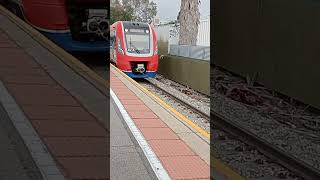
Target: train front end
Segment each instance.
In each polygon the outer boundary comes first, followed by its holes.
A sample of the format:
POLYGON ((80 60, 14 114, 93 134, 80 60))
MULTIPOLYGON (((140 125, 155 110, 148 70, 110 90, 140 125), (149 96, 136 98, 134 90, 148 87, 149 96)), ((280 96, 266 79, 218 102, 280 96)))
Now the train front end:
POLYGON ((30 24, 58 45, 67 51, 73 53, 107 52, 109 48, 109 1, 105 0, 23 0, 22 6, 24 18, 30 24))
POLYGON ((122 22, 118 24, 118 28, 117 35, 119 39, 117 46, 117 67, 120 69, 130 77, 135 78, 151 78, 155 77, 158 67, 158 51, 157 46, 156 35, 154 30, 149 24, 136 22, 122 22))

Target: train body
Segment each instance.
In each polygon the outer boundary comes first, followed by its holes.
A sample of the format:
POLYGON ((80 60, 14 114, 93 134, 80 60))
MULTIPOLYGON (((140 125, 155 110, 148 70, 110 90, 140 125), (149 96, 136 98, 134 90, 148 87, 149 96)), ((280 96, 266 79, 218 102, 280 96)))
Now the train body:
POLYGON ((2 2, 6 7, 24 20, 62 48, 69 52, 83 53, 98 52, 107 52, 109 47, 109 28, 110 26, 108 21, 109 17, 109 1, 105 0, 2 0, 2 2))
POLYGON ((110 56, 111 62, 115 63, 117 67, 129 76, 133 78, 150 78, 155 77, 158 67, 158 53, 156 35, 154 30, 149 24, 136 22, 118 21, 113 24, 110 29, 110 56))

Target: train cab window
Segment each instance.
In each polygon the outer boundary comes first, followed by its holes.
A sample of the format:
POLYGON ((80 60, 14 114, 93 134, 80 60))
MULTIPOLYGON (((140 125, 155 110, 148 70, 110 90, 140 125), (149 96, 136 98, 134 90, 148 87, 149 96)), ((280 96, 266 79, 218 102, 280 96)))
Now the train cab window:
POLYGON ((146 54, 150 53, 150 34, 149 30, 143 29, 132 29, 125 31, 125 37, 126 41, 127 51, 131 53, 142 54, 146 54))

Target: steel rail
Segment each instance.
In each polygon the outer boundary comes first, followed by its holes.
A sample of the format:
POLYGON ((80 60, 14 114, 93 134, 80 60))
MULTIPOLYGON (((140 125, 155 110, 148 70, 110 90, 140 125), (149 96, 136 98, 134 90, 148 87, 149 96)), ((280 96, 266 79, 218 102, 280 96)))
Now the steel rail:
POLYGON ((283 166, 292 171, 298 174, 304 178, 308 180, 320 180, 320 171, 299 159, 289 154, 277 147, 250 132, 237 123, 222 116, 216 112, 211 109, 210 116, 213 124, 218 128, 234 136, 245 143, 254 147, 268 158, 272 159, 283 166))
POLYGON ((181 104, 188 107, 190 109, 194 112, 198 114, 202 117, 210 122, 210 116, 207 114, 201 111, 195 107, 191 104, 190 104, 174 95, 166 90, 166 89, 159 86, 151 81, 147 79, 146 80, 147 82, 157 89, 163 92, 177 101, 181 104))

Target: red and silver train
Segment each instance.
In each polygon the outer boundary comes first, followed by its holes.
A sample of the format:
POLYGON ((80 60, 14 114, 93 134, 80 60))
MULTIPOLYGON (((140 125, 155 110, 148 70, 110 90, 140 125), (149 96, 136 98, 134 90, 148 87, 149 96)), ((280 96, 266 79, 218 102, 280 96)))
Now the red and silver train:
POLYGON ((133 78, 149 78, 155 77, 158 67, 158 55, 157 42, 156 35, 154 30, 149 24, 137 22, 118 21, 111 25, 110 32, 110 56, 111 62, 115 63, 117 67, 129 76, 133 78))
POLYGON ((110 25, 108 21, 110 17, 109 12, 109 0, 0 0, 0 3, 6 7, 27 22, 46 36, 58 45, 70 52, 81 52, 85 53, 94 52, 107 52, 109 47, 109 29, 110 25))

